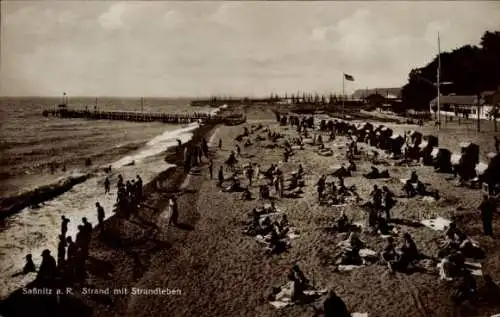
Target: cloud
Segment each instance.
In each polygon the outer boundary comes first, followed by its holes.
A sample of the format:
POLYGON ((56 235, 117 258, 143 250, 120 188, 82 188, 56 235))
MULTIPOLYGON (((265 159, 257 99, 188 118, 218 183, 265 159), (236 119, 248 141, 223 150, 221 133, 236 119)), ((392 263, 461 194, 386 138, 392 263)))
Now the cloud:
POLYGON ((117 29, 123 26, 123 22, 122 20, 123 16, 127 10, 128 3, 124 2, 120 2, 110 6, 108 11, 104 12, 103 14, 99 16, 98 20, 101 26, 105 29, 112 30, 117 29))
POLYGON ((0 94, 25 94, 58 95, 62 90, 81 95, 179 95, 224 93, 229 94, 266 94, 272 91, 328 91, 341 89, 341 72, 353 73, 357 81, 349 84, 349 88, 403 85, 411 68, 423 66, 436 55, 436 31, 441 31, 442 50, 449 50, 465 44, 478 42, 483 32, 500 23, 500 4, 474 2, 474 10, 470 9, 471 2, 301 2, 102 2, 43 2, 1 3, 7 10, 3 27, 0 84, 0 94))
POLYGON ((162 22, 165 26, 167 26, 171 27, 180 25, 184 20, 184 19, 181 13, 177 11, 173 10, 170 10, 166 12, 163 17, 162 22))

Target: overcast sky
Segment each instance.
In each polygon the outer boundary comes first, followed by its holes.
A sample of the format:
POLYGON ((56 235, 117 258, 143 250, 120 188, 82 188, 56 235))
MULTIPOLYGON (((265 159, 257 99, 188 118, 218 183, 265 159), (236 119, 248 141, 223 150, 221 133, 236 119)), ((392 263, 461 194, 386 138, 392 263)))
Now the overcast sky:
POLYGON ((353 75, 356 81, 346 83, 346 92, 365 87, 397 87, 405 84, 410 69, 422 66, 431 61, 437 52, 436 35, 440 31, 442 50, 449 50, 465 44, 477 44, 485 30, 500 30, 500 2, 455 1, 439 2, 209 2, 104 2, 56 2, 2 1, 0 76, 0 95, 47 95, 58 96, 64 91, 73 96, 204 96, 215 94, 238 95, 267 95, 271 92, 315 91, 321 93, 342 91, 342 71, 353 75))

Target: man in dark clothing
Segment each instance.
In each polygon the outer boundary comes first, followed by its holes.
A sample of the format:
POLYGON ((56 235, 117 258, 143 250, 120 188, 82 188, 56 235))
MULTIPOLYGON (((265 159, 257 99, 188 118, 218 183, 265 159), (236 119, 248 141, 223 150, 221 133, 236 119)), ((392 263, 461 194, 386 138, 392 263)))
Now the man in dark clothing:
POLYGON ((208 158, 208 144, 205 138, 203 138, 202 141, 202 147, 203 153, 206 158, 208 158))
POLYGON ((221 186, 224 181, 223 166, 222 164, 219 169, 218 176, 218 185, 221 186))
POLYGON ((352 317, 348 310, 346 305, 341 298, 337 296, 333 290, 329 290, 328 296, 325 300, 323 304, 323 312, 325 317, 352 317))
POLYGON ((319 180, 318 180, 317 184, 318 200, 321 200, 323 192, 325 188, 326 176, 324 175, 323 174, 319 180))
POLYGON ((124 183, 122 175, 120 175, 122 174, 118 175, 117 187, 119 190, 122 186, 123 188, 124 183))
POLYGON ((104 231, 104 223, 105 213, 104 209, 100 204, 99 202, 96 202, 97 214, 98 222, 98 226, 99 224, 101 235, 104 231))
POLYGON ((387 186, 383 186, 382 189, 382 200, 383 208, 385 212, 386 221, 390 221, 391 218, 390 211, 395 204, 395 197, 393 193, 389 189, 387 186))
POLYGON ((61 235, 59 237, 58 249, 57 258, 57 266, 60 268, 64 265, 66 252, 66 241, 65 236, 61 235))
POLYGON ((109 191, 110 193, 110 182, 107 176, 104 182, 105 193, 106 195, 109 191))
POLYGON ((485 235, 490 236, 493 234, 492 229, 492 221, 493 213, 496 209, 495 203, 485 194, 484 196, 483 194, 483 200, 480 205, 479 209, 481 213, 481 217, 483 224, 483 230, 485 235))
POLYGON ((89 239, 92 231, 92 227, 91 223, 89 223, 86 217, 83 217, 82 219, 84 231, 89 239))
POLYGON ((61 216, 62 223, 61 224, 61 235, 66 236, 66 234, 68 230, 68 223, 71 221, 63 215, 64 216, 61 216))
POLYGON ((219 139, 219 141, 218 146, 220 150, 222 147, 222 139, 219 139))
POLYGON ((208 167, 210 176, 211 181, 213 178, 213 160, 210 160, 209 163, 208 167))
POLYGON ((39 269, 37 277, 37 280, 42 280, 48 282, 54 281, 53 280, 57 274, 57 267, 55 259, 51 256, 49 249, 45 249, 42 253, 42 262, 39 269))
POLYGON ((372 198, 372 200, 374 207, 377 211, 380 210, 382 203, 382 191, 377 187, 379 186, 375 185, 373 187, 372 193, 371 191, 370 195, 372 198))
POLYGON ((178 205, 176 200, 174 197, 170 199, 169 203, 171 210, 171 215, 170 219, 169 224, 177 225, 178 223, 178 205))
POLYGON ((142 178, 138 175, 136 175, 136 180, 137 180, 136 184, 137 188, 137 197, 136 197, 139 203, 142 199, 143 189, 143 183, 142 178))
POLYGON ((36 268, 34 263, 32 259, 32 255, 31 254, 27 254, 29 255, 26 255, 26 263, 24 267, 23 268, 23 274, 27 274, 32 272, 36 272, 36 268))

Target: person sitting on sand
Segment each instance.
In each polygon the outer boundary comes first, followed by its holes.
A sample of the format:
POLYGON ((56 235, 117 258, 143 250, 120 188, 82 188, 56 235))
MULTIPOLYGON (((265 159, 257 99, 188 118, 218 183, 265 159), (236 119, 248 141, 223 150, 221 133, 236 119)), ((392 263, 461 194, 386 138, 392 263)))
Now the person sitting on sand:
POLYGON ((380 173, 378 169, 374 166, 372 164, 371 169, 371 171, 369 173, 363 174, 364 177, 370 179, 375 179, 379 177, 380 173))
POLYGON ((417 174, 416 171, 412 171, 411 174, 409 181, 414 184, 417 183, 418 183, 419 179, 417 174))
POLYGON ((373 185, 373 188, 371 193, 370 194, 370 198, 371 196, 373 206, 377 211, 381 209, 382 205, 382 198, 383 194, 382 192, 377 185, 373 185))
POLYGON ((417 259, 419 256, 419 252, 417 248, 416 244, 413 239, 409 233, 404 233, 403 236, 403 243, 400 249, 403 252, 412 260, 417 259))
POLYGON ((384 264, 387 264, 389 271, 393 272, 394 270, 393 266, 397 259, 397 254, 396 249, 394 245, 394 241, 392 237, 389 237, 387 240, 382 252, 381 253, 381 259, 384 264))
POLYGON ((382 188, 382 206, 385 213, 386 221, 390 221, 391 218, 390 211, 395 204, 395 202, 396 204, 394 192, 390 191, 388 187, 384 185, 382 188))
POLYGON ((249 189, 247 187, 243 192, 241 198, 242 196, 242 200, 252 200, 252 195, 249 189))
POLYGON ((309 284, 309 281, 301 270, 298 264, 294 264, 294 265, 290 270, 288 275, 290 280, 296 282, 302 291, 308 288, 309 284))
POLYGON ((344 301, 335 293, 333 289, 330 289, 326 298, 323 303, 323 313, 324 317, 351 317, 351 316, 344 301))
POLYGON ((465 269, 460 272, 460 280, 456 288, 453 293, 452 298, 455 304, 460 304, 466 300, 471 299, 473 295, 477 292, 477 285, 476 280, 470 271, 465 269))
POLYGON ((412 182, 411 182, 410 179, 406 180, 404 187, 403 185, 403 191, 407 194, 405 195, 409 198, 415 197, 417 195, 417 191, 415 187, 412 182))
POLYGON ((261 185, 260 184, 259 191, 259 199, 261 200, 265 199, 269 199, 270 197, 270 193, 269 186, 265 184, 261 185))
POLYGON ((286 243, 282 240, 282 233, 278 231, 279 229, 275 226, 271 225, 271 234, 269 240, 268 239, 269 244, 268 249, 269 250, 271 254, 277 254, 281 252, 286 247, 286 243))
POLYGON ((322 198, 325 187, 326 181, 326 176, 324 175, 322 175, 318 181, 316 185, 317 187, 318 196, 318 200, 321 200, 322 198))
POLYGON ((341 214, 335 221, 334 228, 335 229, 339 232, 346 232, 349 228, 349 221, 346 215, 344 209, 343 211, 342 209, 341 214))
POLYGON ((455 223, 451 222, 445 232, 445 244, 450 244, 459 247, 467 240, 467 236, 460 230, 457 228, 455 223))
POLYGON ((280 230, 283 230, 289 226, 289 223, 286 215, 285 213, 279 221, 278 220, 278 225, 280 228, 280 230))
POLYGON ((444 257, 437 266, 439 274, 441 280, 450 281, 460 274, 460 272, 464 270, 464 264, 465 260, 461 252, 455 252, 444 257))
POLYGON ((36 268, 34 263, 32 259, 32 254, 27 254, 25 260, 26 258, 26 262, 23 268, 22 274, 26 274, 33 272, 36 272, 36 268))
POLYGON ((351 232, 346 240, 340 242, 337 246, 341 248, 341 253, 340 257, 335 264, 354 265, 358 265, 363 262, 359 255, 359 252, 364 245, 364 244, 358 237, 355 232, 351 232))
POLYGON ((297 175, 300 179, 304 174, 304 170, 302 164, 299 164, 298 171, 297 170, 297 175))
POLYGON ((356 165, 353 160, 349 160, 349 164, 347 168, 348 171, 351 172, 356 171, 357 169, 356 165))

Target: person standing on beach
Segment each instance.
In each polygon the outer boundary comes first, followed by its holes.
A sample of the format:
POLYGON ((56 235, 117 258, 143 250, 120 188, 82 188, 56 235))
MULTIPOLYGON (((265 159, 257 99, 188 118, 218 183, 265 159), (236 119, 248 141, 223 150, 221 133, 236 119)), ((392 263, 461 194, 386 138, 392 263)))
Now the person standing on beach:
POLYGON ((67 264, 68 272, 72 275, 74 274, 75 266, 75 261, 78 255, 78 248, 77 244, 72 241, 72 237, 68 236, 66 239, 67 245, 67 264))
POLYGON ((218 146, 220 150, 222 147, 222 140, 223 139, 219 138, 219 141, 218 146))
POLYGON ((118 176, 117 187, 118 189, 122 188, 124 184, 122 175, 120 173, 118 176))
POLYGON ((492 223, 493 213, 496 209, 496 207, 493 201, 486 195, 487 194, 483 195, 483 200, 478 209, 479 209, 481 213, 481 217, 483 225, 483 230, 485 235, 490 236, 494 235, 493 234, 492 229, 492 223))
POLYGON ((251 162, 249 166, 248 165, 247 173, 247 177, 249 181, 249 186, 252 186, 254 171, 252 167, 252 166, 251 162))
POLYGON ((109 193, 110 191, 110 182, 108 177, 107 176, 104 182, 105 194, 109 193))
POLYGON ((219 169, 218 176, 218 186, 222 186, 223 180, 224 182, 223 166, 222 164, 219 169))
POLYGON ((318 196, 318 200, 321 200, 324 189, 325 189, 326 177, 325 175, 322 175, 318 181, 316 185, 317 187, 318 196))
POLYGON ((178 209, 177 202, 175 198, 170 198, 169 203, 169 207, 171 210, 171 214, 169 224, 173 224, 175 227, 178 223, 178 209))
POLYGON ((83 217, 82 220, 83 224, 82 229, 82 244, 81 246, 83 254, 85 259, 87 259, 89 254, 89 247, 91 239, 92 229, 92 225, 88 222, 86 217, 83 217))
POLYGON ((142 200, 143 190, 143 183, 142 178, 138 175, 136 175, 137 183, 136 181, 137 187, 137 198, 139 204, 142 200))
POLYGON ((209 158, 208 155, 208 144, 205 138, 203 138, 202 141, 202 148, 204 156, 208 159, 209 158))
POLYGON ((45 249, 42 253, 42 262, 39 269, 37 277, 37 280, 40 280, 46 282, 52 282, 57 274, 57 267, 55 259, 51 256, 50 251, 51 250, 45 249))
POLYGON ((59 235, 58 251, 57 256, 57 267, 61 268, 64 265, 66 252, 66 245, 67 247, 65 236, 61 235, 59 235))
POLYGON ((100 233, 103 234, 104 232, 104 223, 105 213, 104 209, 100 204, 99 202, 96 202, 98 224, 100 228, 100 233))
POLYGON ((210 160, 209 163, 208 167, 210 176, 211 181, 213 178, 213 160, 210 160))
POLYGON ((63 215, 64 216, 61 216, 62 223, 61 224, 61 235, 66 236, 66 234, 68 230, 68 223, 71 221, 63 215))

